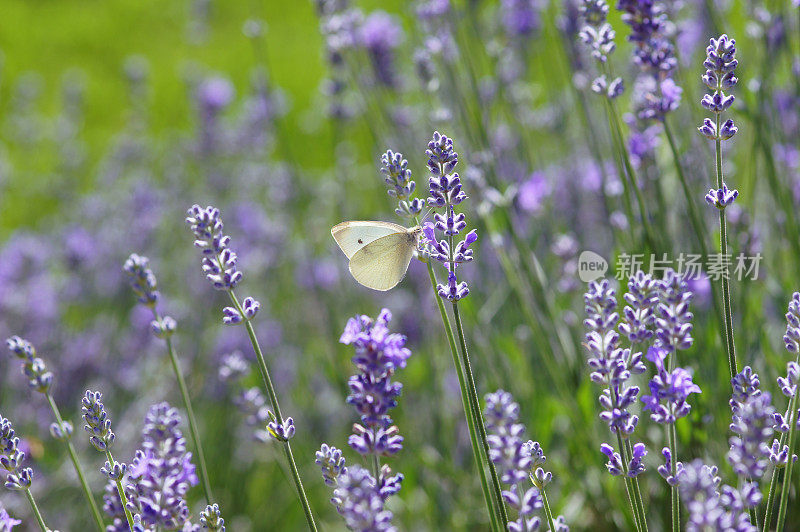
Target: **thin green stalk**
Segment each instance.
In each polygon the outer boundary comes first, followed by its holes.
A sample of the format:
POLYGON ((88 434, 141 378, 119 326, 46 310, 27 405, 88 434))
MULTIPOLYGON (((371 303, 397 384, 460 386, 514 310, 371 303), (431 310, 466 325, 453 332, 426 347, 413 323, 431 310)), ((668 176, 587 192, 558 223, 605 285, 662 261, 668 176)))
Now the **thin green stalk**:
POLYGON ((426 262, 429 277, 448 341, 459 382, 463 406, 468 426, 473 453, 478 471, 484 496, 493 530, 498 531, 505 528, 505 524, 499 525, 500 516, 491 496, 483 461, 489 457, 485 457, 479 444, 474 422, 470 412, 471 408, 467 394, 462 365, 459 358, 452 328, 441 297, 439 297, 437 287, 438 283, 431 262, 426 262))
POLYGON ((653 252, 657 252, 657 241, 653 233, 647 213, 644 200, 638 185, 636 174, 630 159, 623 134, 619 115, 614 100, 608 100, 616 132, 618 143, 618 148, 628 176, 637 201, 639 213, 643 225, 646 238, 653 252))
POLYGON ((623 469, 623 474, 626 490, 634 521, 635 526, 637 531, 643 532, 642 528, 640 524, 638 509, 636 504, 634 504, 635 496, 633 493, 632 479, 628 475, 628 463, 626 459, 626 454, 623 440, 619 432, 616 432, 618 444, 620 450, 623 469))
MULTIPOLYGON (((777 491, 778 473, 782 468, 773 467, 773 469, 766 503, 764 521, 762 531, 767 532, 771 524, 774 505, 774 499, 777 491)), ((785 445, 786 433, 782 434, 780 443, 781 447, 785 445)))
POLYGON ((788 440, 789 459, 785 468, 785 472, 782 484, 780 503, 777 519, 777 532, 782 532, 784 528, 788 503, 788 498, 793 466, 794 462, 792 458, 794 452, 798 405, 798 390, 800 390, 800 386, 797 386, 794 394, 790 402, 790 426, 788 440))
MULTIPOLYGON (((78 477, 83 491, 91 510, 91 512, 100 532, 105 532, 105 523, 104 523, 98 507, 86 480, 83 470, 71 441, 65 437, 64 441, 74 468, 78 477)), ((48 391, 45 395, 62 434, 67 435, 61 414, 51 394, 48 391)))
POLYGON ((492 482, 495 498, 498 505, 503 523, 508 523, 508 518, 507 513, 502 496, 502 491, 498 475, 494 463, 490 460, 488 460, 489 450, 485 426, 479 403, 477 391, 467 349, 457 302, 453 301, 452 305, 456 330, 458 334, 461 351, 462 362, 466 380, 468 387, 468 394, 473 412, 475 425, 477 426, 479 435, 486 455, 492 482))
POLYGON ((540 490, 542 497, 545 513, 548 523, 549 529, 551 532, 555 532, 556 530, 552 512, 549 503, 544 486, 540 490))
MULTIPOLYGON (((198 430, 196 420, 186 384, 181 371, 171 338, 168 336, 165 340, 172 367, 178 383, 180 392, 187 414, 188 421, 198 460, 202 484, 207 504, 211 504, 213 499, 205 457, 198 430)), ((157 321, 161 321, 161 317, 155 308, 156 307, 152 307, 153 315, 157 321)))
MULTIPOLYGON (((735 352, 730 294, 729 278, 727 268, 721 277, 721 281, 723 304, 723 309, 725 326, 726 348, 731 378, 734 378, 738 370, 735 352)), ((727 234, 725 214, 725 209, 719 209, 720 231, 720 241, 721 257, 723 261, 728 254, 727 247, 727 234)), ((717 188, 722 188, 723 184, 722 157, 721 148, 721 141, 718 137, 715 141, 717 188)), ((716 113, 716 131, 720 132, 720 114, 716 113)))
MULTIPOLYGON (((668 442, 671 454, 671 476, 677 479, 677 448, 675 423, 673 422, 667 426, 668 438, 668 442)), ((671 487, 671 505, 672 527, 673 532, 678 532, 680 529, 680 502, 678 488, 677 484, 671 487)))
MULTIPOLYGON (((643 498, 639 484, 638 476, 631 478, 631 484, 633 488, 634 499, 640 522, 640 526, 643 532, 647 532, 648 528, 646 520, 646 515, 643 498)), ((633 456, 632 447, 629 439, 624 439, 626 454, 626 463, 630 461, 631 457, 633 456)))
MULTIPOLYGON (((493 501, 483 462, 488 460, 488 455, 485 456, 478 442, 478 437, 475 427, 475 423, 470 414, 470 406, 466 383, 464 381, 464 369, 461 365, 461 361, 458 357, 458 351, 452 327, 437 287, 436 272, 433 271, 433 266, 428 260, 425 264, 428 268, 428 274, 433 292, 433 297, 436 301, 436 305, 439 309, 439 314, 442 318, 442 326, 447 337, 447 341, 450 345, 450 353, 453 357, 453 366, 455 366, 459 387, 461 391, 461 403, 464 408, 464 415, 467 419, 467 426, 469 430, 469 438, 472 445, 472 452, 481 482, 481 487, 493 530, 499 531, 505 529, 505 521, 501 524, 499 511, 493 501)), ((419 218, 413 219, 419 226, 419 218)))
MULTIPOLYGON (((123 486, 121 480, 117 480, 115 481, 117 488, 118 494, 120 498, 121 504, 124 510, 125 515, 130 531, 133 532, 134 528, 133 518, 131 513, 128 507, 128 503, 123 486)), ((106 450, 105 452, 107 460, 112 466, 116 463, 110 451, 106 450)))
MULTIPOLYGON (((279 425, 283 425, 283 419, 278 400, 265 360, 263 353, 250 320, 245 320, 244 324, 256 355, 263 382, 269 396, 270 400, 276 420, 279 425)), ((301 504, 303 508, 309 529, 316 532, 317 528, 313 516, 293 455, 289 441, 283 442, 284 450, 301 504)), ((241 316, 245 316, 244 312, 240 304, 233 291, 229 289, 228 293, 232 302, 241 316)))
MULTIPOLYGON (((705 238, 705 229, 700 215, 697 210, 695 200, 688 185, 688 181, 683 170, 674 136, 667 121, 665 119, 663 122, 665 132, 673 157, 673 159, 676 170, 686 202, 694 232, 701 249, 704 260, 708 258, 708 249, 705 238)), ((712 299, 715 312, 720 323, 722 324, 721 335, 723 342, 725 342, 725 326, 723 314, 716 292, 716 288, 712 283, 712 299)))
POLYGON ((43 532, 48 532, 48 529, 45 523, 41 513, 37 505, 29 488, 25 490, 26 496, 31 506, 33 512, 40 527, 43 532))

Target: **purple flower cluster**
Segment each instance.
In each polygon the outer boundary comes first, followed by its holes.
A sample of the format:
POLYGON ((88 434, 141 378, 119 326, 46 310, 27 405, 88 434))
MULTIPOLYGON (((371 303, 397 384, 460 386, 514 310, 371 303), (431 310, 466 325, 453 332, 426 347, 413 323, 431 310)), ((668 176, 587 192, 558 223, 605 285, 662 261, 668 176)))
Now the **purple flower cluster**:
POLYGON ((618 330, 627 337, 632 346, 646 342, 654 336, 653 326, 655 322, 655 309, 659 301, 659 295, 660 283, 649 275, 640 270, 629 278, 627 292, 623 297, 627 304, 623 309, 623 318, 618 330))
POLYGON ((539 0, 502 0, 500 10, 502 23, 508 35, 513 38, 529 38, 540 29, 542 4, 539 0))
POLYGON ((21 521, 13 518, 9 515, 6 509, 0 505, 0 532, 12 532, 13 528, 21 523, 21 521))
POLYGON ((731 398, 732 416, 732 422, 729 429, 735 434, 729 439, 730 447, 727 457, 735 473, 745 479, 757 481, 761 479, 769 463, 770 449, 767 443, 773 434, 772 422, 774 410, 772 406, 770 394, 756 389, 741 402, 731 398))
POLYGON ((605 386, 599 400, 603 410, 600 415, 613 433, 619 433, 626 438, 635 431, 639 418, 628 410, 635 402, 639 392, 639 386, 628 386, 627 382, 633 374, 642 374, 645 370, 641 353, 632 353, 630 349, 622 349, 619 343, 620 337, 616 329, 619 319, 615 292, 607 279, 591 282, 584 297, 586 317, 584 324, 587 330, 584 342, 589 352, 588 364, 592 372, 590 376, 593 382, 605 386))
POLYGON ((332 500, 349 530, 358 531, 393 532, 397 530, 392 523, 393 513, 384 507, 388 497, 399 491, 401 478, 388 476, 388 467, 384 466, 378 480, 374 479, 367 470, 357 465, 341 470, 337 480, 332 500))
POLYGON ((727 485, 721 485, 721 479, 718 475, 718 467, 705 465, 701 460, 695 460, 684 466, 679 476, 679 480, 681 499, 689 512, 685 530, 692 532, 700 532, 706 530, 723 530, 735 532, 756 532, 758 528, 751 524, 747 510, 756 507, 761 501, 761 494, 755 484, 745 482, 739 490, 727 485))
POLYGON ((669 353, 662 348, 654 346, 648 349, 647 358, 655 364, 657 373, 649 382, 650 395, 646 395, 641 398, 645 410, 651 411, 651 419, 656 422, 662 424, 674 423, 678 418, 685 417, 692 409, 687 400, 691 393, 701 393, 700 387, 693 383, 691 374, 685 369, 677 367, 670 371, 666 368, 665 362, 669 353))
POLYGON ((47 370, 45 362, 37 356, 36 350, 30 342, 17 336, 6 339, 7 348, 13 353, 22 361, 22 373, 28 380, 28 384, 30 388, 44 394, 48 394, 52 383, 53 377, 52 373, 47 370))
MULTIPOLYGON (((603 67, 608 62, 608 58, 617 47, 614 41, 616 34, 612 27, 606 20, 609 8, 606 0, 582 0, 580 11, 587 23, 578 33, 578 37, 588 48, 593 58, 597 60, 603 67)), ((624 91, 624 85, 621 77, 617 77, 609 81, 604 73, 592 80, 591 87, 593 92, 604 95, 612 99, 621 95, 624 91)))
MULTIPOLYGON (((738 130, 733 121, 729 119, 721 124, 721 113, 728 109, 735 100, 735 96, 725 93, 738 83, 738 79, 735 75, 735 70, 738 65, 738 61, 735 57, 736 51, 734 39, 730 39, 726 34, 722 34, 718 39, 711 39, 706 51, 706 59, 704 63, 706 71, 702 78, 703 83, 714 93, 704 95, 701 101, 701 105, 715 116, 714 120, 706 118, 698 129, 702 135, 718 143, 734 136, 738 130)), ((729 191, 723 182, 720 189, 710 189, 706 197, 708 203, 722 209, 733 203, 738 195, 738 191, 734 190, 729 191)))
MULTIPOLYGON (((187 211, 186 221, 195 236, 194 245, 201 250, 203 255, 202 268, 207 278, 217 290, 223 290, 231 293, 244 276, 237 268, 238 255, 230 249, 230 236, 223 234, 223 225, 219 209, 211 206, 203 208, 196 204, 187 211)), ((233 325, 252 320, 260 309, 260 303, 251 297, 246 297, 241 306, 223 308, 223 323, 233 325)))
MULTIPOLYGON (((185 499, 188 489, 199 482, 191 460, 192 454, 186 450, 186 442, 178 426, 181 421, 178 411, 165 402, 151 406, 146 415, 142 434, 143 438, 141 449, 137 450, 128 471, 130 475, 124 488, 130 509, 141 516, 143 525, 171 530, 182 529, 189 521, 189 509, 185 499)), ((108 483, 106 490, 104 509, 114 520, 114 530, 126 530, 127 526, 116 489, 113 483, 108 483)))
POLYGON ((473 252, 469 247, 477 241, 477 231, 473 230, 467 233, 464 239, 455 244, 454 238, 467 227, 466 218, 463 213, 456 214, 454 208, 468 197, 462 190, 461 180, 458 173, 453 172, 458 162, 458 154, 454 151, 452 139, 435 131, 426 151, 428 158, 427 166, 430 172, 428 205, 434 209, 444 209, 444 213, 435 213, 433 222, 424 223, 423 231, 425 252, 433 259, 444 264, 448 272, 448 283, 437 285, 439 296, 454 303, 468 295, 469 289, 466 282, 458 282, 455 272, 459 265, 473 260, 473 252), (439 240, 436 232, 441 232, 445 238, 439 240))
POLYGON ((124 264, 123 271, 127 274, 131 288, 138 299, 139 303, 149 307, 154 307, 159 299, 159 293, 157 289, 157 281, 155 275, 149 267, 149 258, 134 253, 130 255, 124 264))
POLYGON ((644 72, 637 82, 638 108, 638 117, 644 119, 663 120, 666 114, 680 106, 682 90, 670 76, 677 64, 672 43, 665 33, 669 23, 664 7, 656 0, 618 0, 617 9, 623 12, 622 19, 632 30, 628 40, 635 44, 634 61, 644 72))
POLYGON ((0 467, 6 471, 4 486, 8 489, 18 491, 28 490, 31 485, 33 472, 32 468, 22 466, 26 456, 26 453, 20 449, 20 440, 16 435, 10 421, 0 415, 0 467))
POLYGON ((388 324, 391 319, 391 312, 384 308, 375 320, 365 315, 357 316, 349 320, 340 339, 341 343, 354 346, 355 352, 352 360, 360 373, 349 378, 348 385, 350 392, 347 398, 348 404, 352 404, 361 417, 362 425, 354 425, 354 434, 349 437, 348 444, 361 455, 390 456, 397 453, 402 447, 403 437, 399 435, 399 428, 393 426, 389 411, 397 405, 397 399, 402 389, 402 384, 391 380, 397 368, 404 368, 411 353, 405 346, 406 339, 403 335, 389 332, 388 324))
MULTIPOLYGON (((487 440, 489 447, 489 459, 496 465, 501 476, 500 480, 509 487, 501 493, 507 504, 517 512, 518 519, 508 523, 508 529, 517 532, 538 530, 542 520, 535 514, 544 506, 540 493, 540 488, 532 486, 526 490, 519 484, 529 477, 536 461, 538 465, 544 461, 544 456, 538 443, 527 443, 522 438, 525 428, 519 421, 519 406, 508 392, 499 389, 496 393, 487 394, 485 398, 486 404, 484 415, 488 435, 487 440)), ((551 476, 547 476, 542 470, 540 476, 543 481, 549 482, 551 476)))
POLYGON ((399 81, 395 71, 394 50, 399 46, 403 39, 403 32, 397 20, 392 16, 382 11, 374 11, 368 15, 358 29, 358 42, 366 51, 371 61, 377 82, 389 87, 396 87, 399 81))
POLYGON ((85 422, 84 429, 90 436, 90 442, 98 451, 103 452, 110 450, 113 445, 115 439, 115 435, 111 428, 111 420, 109 419, 102 402, 102 395, 99 391, 94 392, 87 390, 82 400, 82 416, 85 422))
POLYGON ((417 184, 411 178, 411 171, 408 167, 408 162, 401 153, 388 150, 382 155, 380 172, 385 176, 385 183, 389 187, 388 194, 398 200, 398 206, 395 210, 396 215, 408 218, 414 218, 422 212, 425 202, 417 198, 412 198, 417 184))
POLYGON ((323 442, 319 451, 316 452, 316 458, 315 462, 321 469, 324 482, 329 486, 335 487, 339 476, 347 472, 346 461, 341 450, 323 442))
POLYGON ((693 327, 692 323, 693 315, 689 310, 689 305, 693 296, 686 281, 672 269, 667 269, 659 285, 659 300, 656 310, 656 340, 655 344, 669 354, 673 354, 678 350, 685 350, 692 346, 693 340, 691 334, 693 327))

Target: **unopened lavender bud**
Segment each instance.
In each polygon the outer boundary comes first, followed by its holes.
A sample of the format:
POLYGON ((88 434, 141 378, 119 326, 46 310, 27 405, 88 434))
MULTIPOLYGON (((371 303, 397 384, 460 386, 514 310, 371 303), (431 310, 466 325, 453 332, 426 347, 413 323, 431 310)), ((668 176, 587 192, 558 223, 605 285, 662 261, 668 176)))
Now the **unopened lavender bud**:
POLYGON ((124 477, 127 471, 127 465, 120 462, 114 461, 113 465, 107 460, 104 465, 100 471, 112 481, 121 481, 124 477))
POLYGON ((336 486, 339 475, 347 471, 346 461, 340 449, 323 443, 319 451, 316 452, 316 464, 321 468, 324 481, 328 486, 336 486))
POLYGON ((51 436, 56 440, 65 441, 70 439, 72 435, 73 431, 73 427, 71 423, 67 421, 63 421, 62 424, 56 423, 52 423, 49 428, 51 436))
POLYGON ((260 309, 260 303, 252 297, 248 297, 244 299, 242 306, 244 314, 244 318, 248 320, 253 319, 260 309))
POLYGON ((226 325, 236 325, 242 323, 244 319, 242 315, 236 308, 232 307, 224 307, 223 310, 223 323, 226 325))
POLYGON ((163 316, 165 317, 151 321, 151 329, 153 333, 157 338, 164 339, 171 337, 176 329, 177 325, 176 321, 169 316, 163 316))
POLYGON ((200 514, 199 522, 203 527, 205 529, 218 532, 225 532, 225 522, 221 515, 221 511, 219 505, 215 503, 216 504, 208 505, 200 514))
POLYGON ((606 466, 609 472, 613 476, 618 476, 623 474, 623 468, 621 458, 619 453, 615 452, 612 446, 606 443, 602 443, 600 449, 602 453, 607 456, 608 460, 606 466))
POLYGON ((282 424, 280 424, 275 420, 269 422, 266 428, 269 434, 278 441, 287 442, 295 435, 295 428, 293 420, 290 416, 284 419, 282 424))
POLYGON ((723 182, 722 188, 718 189, 710 189, 705 197, 706 203, 719 209, 724 209, 735 202, 739 194, 738 190, 734 189, 728 189, 727 185, 723 182))

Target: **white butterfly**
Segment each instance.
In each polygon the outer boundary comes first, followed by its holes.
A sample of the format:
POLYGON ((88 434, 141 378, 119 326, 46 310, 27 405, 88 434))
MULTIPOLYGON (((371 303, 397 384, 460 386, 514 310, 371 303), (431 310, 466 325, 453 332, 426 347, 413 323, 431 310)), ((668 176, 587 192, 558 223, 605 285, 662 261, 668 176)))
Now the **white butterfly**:
POLYGON ((386 291, 397 285, 404 277, 418 244, 422 230, 420 226, 408 228, 390 222, 372 221, 349 221, 338 224, 331 229, 332 236, 349 260, 349 270, 358 283, 375 290, 386 291))

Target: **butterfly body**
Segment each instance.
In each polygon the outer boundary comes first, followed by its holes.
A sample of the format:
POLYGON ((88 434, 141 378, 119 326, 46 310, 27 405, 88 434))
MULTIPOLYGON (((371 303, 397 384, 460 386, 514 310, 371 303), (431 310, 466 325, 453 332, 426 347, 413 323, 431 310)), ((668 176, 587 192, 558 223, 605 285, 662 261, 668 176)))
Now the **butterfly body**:
POLYGON ((368 221, 352 221, 341 223, 331 229, 331 234, 350 262, 349 269, 354 278, 362 285, 375 290, 386 291, 397 285, 403 278, 417 248, 422 229, 418 226, 408 228, 390 222, 368 221))

